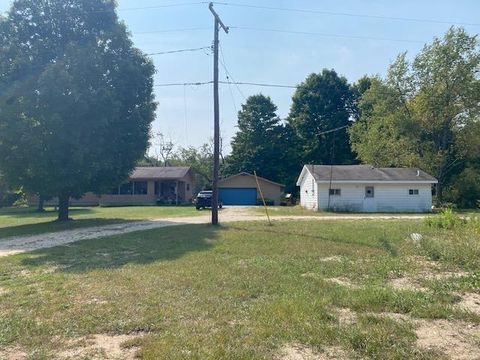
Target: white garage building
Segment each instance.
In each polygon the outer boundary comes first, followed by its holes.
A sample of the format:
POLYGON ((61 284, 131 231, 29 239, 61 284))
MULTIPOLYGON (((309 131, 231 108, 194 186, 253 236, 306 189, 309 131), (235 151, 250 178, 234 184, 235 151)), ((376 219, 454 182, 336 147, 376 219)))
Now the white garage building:
POLYGON ((300 188, 300 202, 302 207, 314 210, 326 210, 344 212, 430 212, 432 207, 432 186, 438 182, 434 177, 421 170, 413 168, 376 168, 369 165, 305 165, 298 179, 297 184, 300 188))

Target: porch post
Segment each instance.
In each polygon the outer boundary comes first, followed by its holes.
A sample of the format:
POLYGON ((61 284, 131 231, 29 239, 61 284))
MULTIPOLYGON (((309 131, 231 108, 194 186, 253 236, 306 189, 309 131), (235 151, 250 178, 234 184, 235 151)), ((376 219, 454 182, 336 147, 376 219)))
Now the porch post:
POLYGON ((176 205, 178 205, 178 181, 177 179, 176 184, 175 190, 176 200, 176 205))

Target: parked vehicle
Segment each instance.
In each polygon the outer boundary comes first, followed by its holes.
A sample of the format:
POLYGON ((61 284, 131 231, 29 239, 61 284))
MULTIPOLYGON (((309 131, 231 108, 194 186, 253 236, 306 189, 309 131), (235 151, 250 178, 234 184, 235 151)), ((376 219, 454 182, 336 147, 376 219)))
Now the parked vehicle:
MULTIPOLYGON (((212 206, 212 200, 213 192, 211 191, 200 191, 194 201, 197 210, 203 209, 206 208, 211 208, 212 206)), ((222 201, 219 198, 219 202, 218 207, 221 208, 223 207, 222 201)))

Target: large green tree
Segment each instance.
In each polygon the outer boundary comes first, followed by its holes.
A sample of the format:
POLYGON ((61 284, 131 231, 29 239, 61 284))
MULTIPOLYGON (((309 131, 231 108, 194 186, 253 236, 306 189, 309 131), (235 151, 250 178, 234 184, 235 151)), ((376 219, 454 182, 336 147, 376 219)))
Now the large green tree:
MULTIPOLYGON (((480 104, 480 83, 479 79, 480 57, 478 36, 470 36, 461 28, 451 28, 442 39, 435 38, 433 42, 425 46, 412 62, 408 61, 405 53, 400 55, 390 68, 386 79, 375 81, 364 94, 360 102, 361 116, 350 132, 353 148, 361 160, 379 166, 418 166, 438 177, 439 183, 437 188, 438 202, 442 201, 444 186, 461 170, 469 156, 467 147, 464 140, 470 126, 479 120, 480 104)), ((480 141, 477 137, 473 142, 480 141)))
POLYGON ((26 190, 46 197, 57 196, 59 200, 59 220, 67 220, 69 197, 79 197, 87 191, 102 192, 124 180, 148 146, 150 125, 153 120, 156 106, 153 96, 153 83, 154 65, 133 44, 125 26, 117 17, 114 0, 16 0, 0 25, 0 168, 9 183, 21 186, 26 190))
POLYGON ((230 175, 243 171, 250 172, 256 171, 259 175, 275 181, 285 181, 285 165, 289 163, 286 157, 290 156, 289 149, 291 143, 288 130, 282 123, 280 119, 276 114, 277 108, 269 97, 260 94, 248 97, 238 114, 238 131, 231 142, 232 150, 226 161, 225 174, 230 175))
POLYGON ((305 163, 330 164, 332 162, 339 164, 348 164, 354 162, 354 157, 350 149, 349 140, 346 129, 330 132, 329 131, 349 126, 354 115, 354 94, 346 79, 340 76, 333 70, 324 69, 321 73, 309 75, 304 82, 300 84, 294 95, 288 121, 296 133, 301 149, 300 159, 305 163))

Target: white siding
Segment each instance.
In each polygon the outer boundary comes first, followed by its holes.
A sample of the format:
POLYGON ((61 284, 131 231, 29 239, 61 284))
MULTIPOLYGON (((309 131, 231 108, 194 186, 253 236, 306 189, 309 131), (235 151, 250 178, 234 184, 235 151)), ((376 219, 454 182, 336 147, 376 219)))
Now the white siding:
MULTIPOLYGON (((431 184, 393 184, 371 183, 356 184, 346 183, 332 183, 332 189, 341 189, 341 196, 334 195, 330 196, 330 209, 335 211, 358 212, 427 212, 431 211, 432 201, 431 184), (365 198, 365 186, 374 186, 374 198, 365 198), (409 195, 409 189, 419 189, 419 195, 409 195)), ((321 183, 318 186, 318 194, 320 209, 324 210, 328 210, 329 184, 321 183)))
POLYGON ((305 175, 301 181, 300 186, 300 202, 301 206, 307 209, 311 209, 318 210, 317 204, 317 193, 318 193, 316 184, 314 179, 310 172, 306 171, 305 175))

